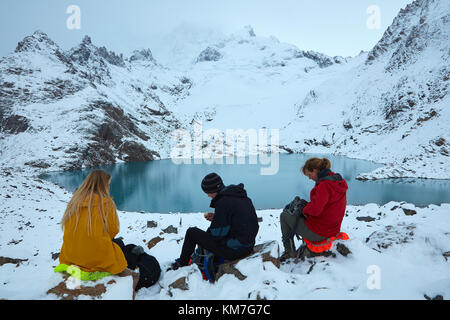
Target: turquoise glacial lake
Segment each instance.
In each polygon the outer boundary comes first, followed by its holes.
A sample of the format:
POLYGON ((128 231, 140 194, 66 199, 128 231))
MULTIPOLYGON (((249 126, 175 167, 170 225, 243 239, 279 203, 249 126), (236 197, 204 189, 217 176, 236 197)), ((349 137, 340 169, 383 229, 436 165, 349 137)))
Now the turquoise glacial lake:
MULTIPOLYGON (((209 207, 210 200, 200 187, 202 178, 212 171, 220 175, 226 185, 243 183, 248 195, 252 200, 256 209, 282 208, 297 195, 309 201, 309 194, 315 183, 301 173, 301 167, 308 158, 315 156, 328 158, 331 162, 333 171, 341 174, 348 184, 347 203, 354 205, 374 203, 383 205, 391 201, 404 201, 420 206, 432 204, 450 203, 450 180, 414 179, 389 179, 373 181, 359 181, 354 178, 360 173, 369 172, 381 166, 373 162, 347 158, 343 156, 312 154, 272 154, 272 164, 263 164, 258 159, 256 164, 251 163, 249 158, 230 159, 231 164, 208 163, 175 164, 171 159, 146 162, 122 163, 95 168, 104 170, 112 175, 111 193, 119 210, 138 212, 142 211, 163 213, 176 212, 201 212, 212 211, 209 207), (278 162, 276 174, 262 176, 261 169, 273 166, 278 155, 278 162)), ((63 187, 72 193, 79 186, 93 168, 76 171, 52 172, 41 177, 63 187)))

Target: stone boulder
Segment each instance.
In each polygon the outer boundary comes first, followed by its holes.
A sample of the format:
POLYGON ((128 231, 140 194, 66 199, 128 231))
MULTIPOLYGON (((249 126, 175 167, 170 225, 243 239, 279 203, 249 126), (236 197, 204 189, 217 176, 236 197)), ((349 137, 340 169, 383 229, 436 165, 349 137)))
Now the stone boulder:
POLYGON ((7 263, 16 264, 16 268, 17 267, 22 263, 28 261, 28 259, 20 259, 5 257, 0 256, 0 266, 2 266, 7 263))
POLYGON ((119 300, 126 299, 134 299, 135 295, 134 289, 136 286, 139 279, 139 274, 127 269, 118 275, 113 275, 94 281, 80 281, 73 278, 66 274, 58 274, 61 278, 61 282, 47 291, 46 295, 54 295, 61 300, 73 300, 86 299, 90 300, 105 299, 119 300))
POLYGON ((148 248, 151 249, 155 246, 160 242, 164 240, 164 238, 158 236, 156 237, 155 237, 148 242, 147 245, 148 248))
MULTIPOLYGON (((266 262, 271 262, 278 268, 280 268, 280 251, 279 246, 277 241, 269 241, 255 246, 252 254, 242 259, 260 259, 261 263, 266 262)), ((220 265, 216 274, 215 281, 216 281, 225 274, 231 274, 240 280, 246 279, 246 276, 241 273, 235 266, 241 259, 230 261, 224 263, 220 265)))

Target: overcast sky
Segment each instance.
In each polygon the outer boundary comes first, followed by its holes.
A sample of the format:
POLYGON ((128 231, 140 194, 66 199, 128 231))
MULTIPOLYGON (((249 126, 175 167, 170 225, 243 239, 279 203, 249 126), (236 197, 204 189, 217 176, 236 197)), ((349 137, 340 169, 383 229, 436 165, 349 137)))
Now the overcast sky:
POLYGON ((273 35, 283 42, 292 43, 302 50, 313 50, 330 55, 355 56, 362 50, 368 51, 375 45, 398 12, 413 0, 275 0, 98 0, 0 0, 0 56, 4 56, 14 50, 18 42, 38 29, 43 31, 60 46, 64 49, 68 49, 80 43, 84 35, 90 35, 94 44, 125 55, 137 48, 151 48, 157 45, 156 39, 181 25, 186 26, 192 25, 198 28, 208 27, 227 34, 240 30, 246 25, 251 25, 257 35, 266 36, 273 35), (71 14, 65 12, 70 5, 77 5, 80 9, 80 29, 69 30, 66 23, 71 14), (379 9, 373 12, 373 6, 379 9), (379 20, 379 28, 375 25, 379 20))

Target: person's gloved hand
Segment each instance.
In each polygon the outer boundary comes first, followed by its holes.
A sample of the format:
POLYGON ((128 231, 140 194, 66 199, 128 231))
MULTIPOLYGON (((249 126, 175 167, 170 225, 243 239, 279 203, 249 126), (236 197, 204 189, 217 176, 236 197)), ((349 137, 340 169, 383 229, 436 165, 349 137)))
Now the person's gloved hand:
POLYGON ((297 210, 296 214, 302 216, 300 215, 306 216, 303 213, 303 208, 309 203, 306 200, 302 199, 301 199, 299 204, 297 210))
POLYGON ((301 199, 300 203, 300 207, 303 209, 308 203, 306 200, 302 199, 301 199))

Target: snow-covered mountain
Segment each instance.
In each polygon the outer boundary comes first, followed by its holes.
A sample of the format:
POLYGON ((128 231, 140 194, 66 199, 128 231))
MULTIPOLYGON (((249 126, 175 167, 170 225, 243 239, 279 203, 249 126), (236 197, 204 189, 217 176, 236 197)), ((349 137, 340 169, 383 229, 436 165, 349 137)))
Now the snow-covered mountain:
POLYGON ((80 45, 65 52, 43 32, 37 31, 19 43, 14 52, 0 60, 0 90, 2 146, 2 159, 14 166, 26 163, 32 166, 44 168, 52 167, 75 168, 125 161, 138 161, 151 160, 167 155, 165 148, 167 133, 180 126, 167 107, 186 95, 191 84, 189 79, 174 72, 169 72, 154 60, 149 49, 136 50, 127 60, 103 47, 96 47, 88 36, 84 37, 80 45))
MULTIPOLYGON (((62 232, 58 222, 72 194, 37 175, 43 171, 76 168, 125 161, 135 161, 165 158, 171 155, 170 134, 181 127, 192 131, 193 120, 201 122, 204 129, 280 129, 280 151, 335 153, 385 163, 386 167, 360 175, 361 179, 400 177, 450 178, 450 117, 448 92, 450 43, 450 3, 446 0, 416 0, 401 11, 374 48, 355 57, 331 57, 280 42, 274 37, 260 37, 250 26, 230 35, 197 30, 180 32, 169 39, 165 48, 135 50, 128 58, 98 46, 86 35, 74 49, 63 50, 42 31, 35 32, 18 43, 16 50, 0 60, 0 290, 0 299, 59 299, 50 291, 63 279, 53 271, 62 243, 62 232)), ((214 284, 204 281, 195 266, 167 272, 166 267, 178 256, 185 231, 192 226, 206 228, 208 224, 202 213, 174 214, 119 212, 120 234, 129 243, 140 244, 162 264, 163 272, 157 284, 138 292, 136 299, 355 299, 449 299, 449 204, 420 208, 404 202, 391 202, 384 205, 347 206, 342 228, 351 238, 344 243, 350 252, 345 256, 333 248, 334 256, 309 258, 299 263, 288 261, 278 268, 269 262, 245 258, 235 266, 246 278, 242 280, 228 274, 214 284), (374 288, 370 283, 372 266, 381 271, 380 284, 374 288), (184 289, 174 289, 173 283, 184 276, 184 289), (171 226, 175 233, 165 232, 171 226)), ((261 219, 257 243, 276 240, 280 244, 279 216, 281 208, 256 212, 261 219)), ((116 288, 95 298, 130 299, 130 284, 115 278, 116 288)))
POLYGON ((280 43, 274 38, 257 38, 250 27, 246 27, 243 32, 234 34, 196 54, 197 58, 187 63, 188 70, 180 71, 162 65, 155 60, 150 49, 135 50, 128 59, 123 56, 94 45, 90 37, 85 36, 79 45, 65 52, 42 31, 37 31, 19 42, 15 51, 0 60, 1 77, 0 82, 2 149, 7 157, 1 157, 11 166, 27 164, 39 168, 58 168, 69 169, 113 163, 119 161, 146 161, 169 156, 170 146, 167 142, 172 131, 183 126, 188 128, 197 111, 204 113, 203 104, 199 104, 200 110, 182 103, 194 91, 196 100, 204 96, 202 91, 216 84, 207 77, 216 70, 216 66, 203 64, 214 60, 223 65, 223 77, 219 89, 228 82, 227 76, 233 68, 232 77, 240 77, 248 71, 251 77, 264 75, 289 64, 303 73, 315 68, 324 68, 332 64, 346 62, 342 57, 331 58, 319 53, 299 51, 295 46, 280 43), (183 113, 175 117, 173 112, 181 109, 183 113), (194 90, 194 82, 190 79, 191 74, 196 77, 194 90))
POLYGON ((286 144, 292 144, 292 139, 300 140, 299 146, 294 150, 311 150, 303 144, 323 145, 326 150, 358 158, 370 159, 388 165, 369 174, 361 175, 361 178, 410 177, 450 178, 450 168, 448 160, 450 149, 450 116, 448 90, 450 70, 449 64, 450 46, 450 5, 449 1, 429 0, 417 0, 402 9, 376 45, 367 55, 365 61, 348 70, 333 77, 313 88, 308 96, 299 102, 299 111, 301 119, 295 119, 286 129, 290 133, 284 135, 287 139, 286 144), (311 118, 318 110, 322 110, 314 123, 303 121, 311 118))
POLYGON ((185 28, 176 30, 164 50, 157 48, 162 61, 148 49, 135 50, 129 58, 96 46, 87 35, 77 47, 64 51, 40 30, 19 42, 15 51, 0 60, 0 121, 2 161, 6 166, 19 167, 25 164, 37 167, 69 169, 125 161, 138 161, 170 157, 170 133, 179 128, 192 129, 193 120, 201 122, 204 129, 280 129, 281 151, 335 153, 379 162, 386 165, 372 173, 362 174, 359 178, 410 177, 450 178, 448 159, 450 150, 448 94, 450 29, 449 25, 450 3, 442 0, 416 0, 401 11, 373 49, 353 57, 331 57, 312 51, 305 51, 271 37, 258 36, 250 25, 230 35, 185 28))

